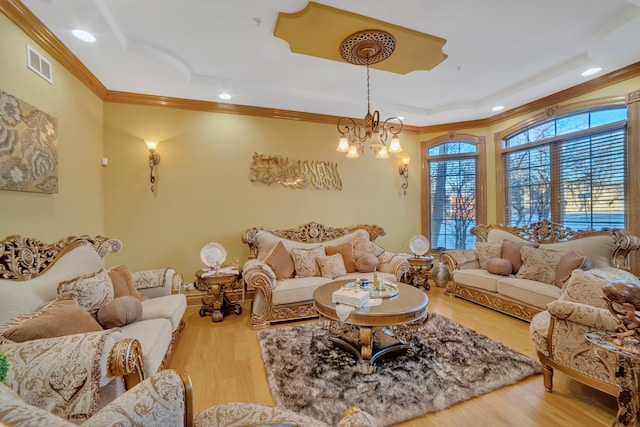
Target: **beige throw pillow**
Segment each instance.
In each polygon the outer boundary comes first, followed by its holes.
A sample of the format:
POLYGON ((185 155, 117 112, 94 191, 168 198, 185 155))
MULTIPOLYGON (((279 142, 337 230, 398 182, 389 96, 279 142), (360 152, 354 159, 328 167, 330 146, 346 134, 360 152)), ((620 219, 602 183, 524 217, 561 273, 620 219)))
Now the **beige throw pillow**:
POLYGON ((364 273, 369 273, 375 271, 375 270, 379 264, 379 260, 375 255, 371 254, 366 254, 357 259, 356 263, 357 271, 364 273))
POLYGON ((356 261, 362 256, 368 254, 372 254, 377 257, 384 252, 384 250, 360 234, 353 240, 353 256, 356 261))
POLYGON ((336 254, 325 256, 318 256, 316 259, 320 269, 322 277, 325 277, 333 279, 337 277, 343 276, 347 274, 341 253, 334 253, 336 254))
POLYGON ((352 242, 345 242, 341 244, 334 246, 325 246, 325 251, 326 255, 332 255, 338 253, 342 255, 343 262, 347 273, 351 273, 356 271, 356 262, 354 257, 353 244, 352 242))
POLYGON ((489 273, 501 275, 505 276, 509 276, 512 271, 512 267, 511 263, 507 260, 502 258, 496 257, 491 257, 486 263, 486 269, 489 273))
POLYGON ((106 329, 123 326, 140 320, 143 311, 141 301, 133 296, 124 296, 113 299, 105 304, 97 311, 97 321, 106 329))
POLYGON ((521 247, 526 246, 537 248, 540 244, 534 243, 515 242, 505 239, 502 243, 502 255, 501 257, 510 261, 513 267, 512 270, 513 273, 517 273, 522 265, 521 250, 520 252, 521 247))
POLYGON ((103 268, 97 272, 81 276, 68 280, 60 282, 57 289, 59 295, 71 294, 76 296, 79 305, 93 315, 103 304, 114 299, 114 290, 109 275, 103 268))
POLYGON ((273 247, 267 256, 265 257, 264 262, 271 267, 275 274, 277 280, 287 279, 293 277, 295 272, 295 265, 290 254, 288 252, 282 241, 278 241, 273 247))
POLYGON ((589 269, 590 264, 586 256, 583 256, 574 251, 570 251, 561 258, 557 267, 556 276, 554 283, 558 287, 562 288, 564 284, 569 278, 574 270, 579 269, 589 269))
POLYGON ((108 274, 112 284, 114 292, 114 299, 123 296, 133 296, 141 301, 146 298, 138 292, 135 286, 133 276, 127 265, 118 265, 108 270, 108 274))
POLYGON ((548 284, 554 284, 556 277, 557 267, 561 258, 566 254, 563 252, 541 249, 528 246, 522 246, 521 251, 522 265, 516 275, 517 278, 529 279, 548 284))
POLYGON ((480 268, 485 269, 487 261, 491 258, 500 258, 502 254, 502 242, 476 242, 476 251, 477 251, 480 264, 480 268))
POLYGON ((294 248, 290 251, 294 262, 296 277, 299 278, 305 277, 320 276, 320 270, 316 258, 319 256, 325 256, 325 251, 323 246, 318 246, 310 249, 294 248))
POLYGON ((103 330, 99 323, 84 309, 77 302, 71 295, 65 295, 44 305, 26 319, 15 325, 6 328, 3 333, 4 338, 16 342, 21 342, 45 338, 49 338, 103 330))

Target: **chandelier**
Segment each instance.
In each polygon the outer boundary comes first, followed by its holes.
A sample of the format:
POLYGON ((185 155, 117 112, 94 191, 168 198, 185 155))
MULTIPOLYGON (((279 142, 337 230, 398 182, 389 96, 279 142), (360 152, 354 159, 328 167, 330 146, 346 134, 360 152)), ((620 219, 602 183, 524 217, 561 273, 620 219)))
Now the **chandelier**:
POLYGON ((398 134, 402 131, 404 125, 401 119, 397 117, 390 117, 380 124, 380 114, 378 110, 370 113, 370 78, 369 65, 383 61, 391 55, 395 48, 395 39, 391 34, 380 30, 368 30, 354 33, 342 42, 340 49, 341 56, 346 62, 357 65, 366 65, 367 75, 367 113, 360 126, 352 118, 342 117, 338 120, 337 127, 340 137, 336 152, 347 152, 346 158, 357 158, 363 154, 366 144, 374 152, 377 158, 388 158, 390 153, 397 153, 402 151, 398 134))

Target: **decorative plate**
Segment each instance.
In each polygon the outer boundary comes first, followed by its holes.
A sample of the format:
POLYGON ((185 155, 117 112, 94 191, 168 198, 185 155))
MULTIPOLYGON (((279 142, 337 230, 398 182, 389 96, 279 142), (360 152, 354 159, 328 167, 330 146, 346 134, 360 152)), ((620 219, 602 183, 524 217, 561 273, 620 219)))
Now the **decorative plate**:
POLYGON ((214 242, 210 242, 204 246, 201 250, 200 254, 202 262, 209 267, 220 267, 226 258, 227 253, 223 246, 219 244, 214 242))
POLYGON ((410 240, 409 246, 411 251, 416 255, 421 256, 427 254, 430 248, 430 243, 428 239, 424 236, 420 235, 414 235, 410 240))

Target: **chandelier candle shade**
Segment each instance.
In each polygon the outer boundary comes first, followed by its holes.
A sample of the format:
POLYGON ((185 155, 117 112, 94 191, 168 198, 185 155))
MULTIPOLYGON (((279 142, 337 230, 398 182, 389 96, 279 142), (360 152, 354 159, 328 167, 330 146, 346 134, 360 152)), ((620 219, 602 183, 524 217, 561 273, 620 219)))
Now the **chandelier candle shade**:
POLYGON ((358 125, 352 118, 346 117, 340 118, 337 125, 340 136, 337 152, 347 152, 346 158, 357 158, 364 153, 366 143, 375 154, 377 158, 388 158, 390 153, 397 153, 402 151, 398 134, 402 131, 404 124, 398 117, 390 117, 380 124, 380 115, 379 111, 370 112, 370 76, 369 65, 383 61, 391 55, 395 48, 395 38, 389 33, 379 30, 365 30, 353 34, 343 41, 340 48, 341 57, 347 62, 356 65, 365 65, 367 70, 367 113, 363 120, 362 125, 358 125), (389 146, 386 145, 389 138, 389 146))

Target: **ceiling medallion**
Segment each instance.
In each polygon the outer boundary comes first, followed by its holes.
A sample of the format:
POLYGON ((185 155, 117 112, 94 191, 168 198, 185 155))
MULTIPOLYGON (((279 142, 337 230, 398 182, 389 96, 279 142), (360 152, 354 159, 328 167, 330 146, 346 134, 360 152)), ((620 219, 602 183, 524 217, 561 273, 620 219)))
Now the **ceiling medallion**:
POLYGON ((346 62, 357 65, 370 65, 378 63, 388 58, 394 52, 396 43, 395 39, 390 33, 380 30, 365 30, 353 34, 346 38, 342 43, 340 49, 340 53, 342 57, 346 62))
POLYGON ((388 58, 393 52, 395 48, 395 39, 390 33, 380 30, 365 30, 353 34, 344 40, 340 47, 340 54, 346 62, 356 65, 365 65, 367 73, 367 113, 362 121, 362 125, 356 123, 351 117, 341 117, 336 125, 340 135, 339 143, 336 151, 346 153, 347 158, 357 158, 364 153, 365 144, 374 152, 377 158, 389 158, 389 153, 397 153, 403 151, 398 136, 402 130, 404 125, 399 117, 390 117, 381 123, 379 111, 370 112, 370 81, 369 66, 380 62, 388 58), (387 146, 387 138, 390 140, 387 146))

